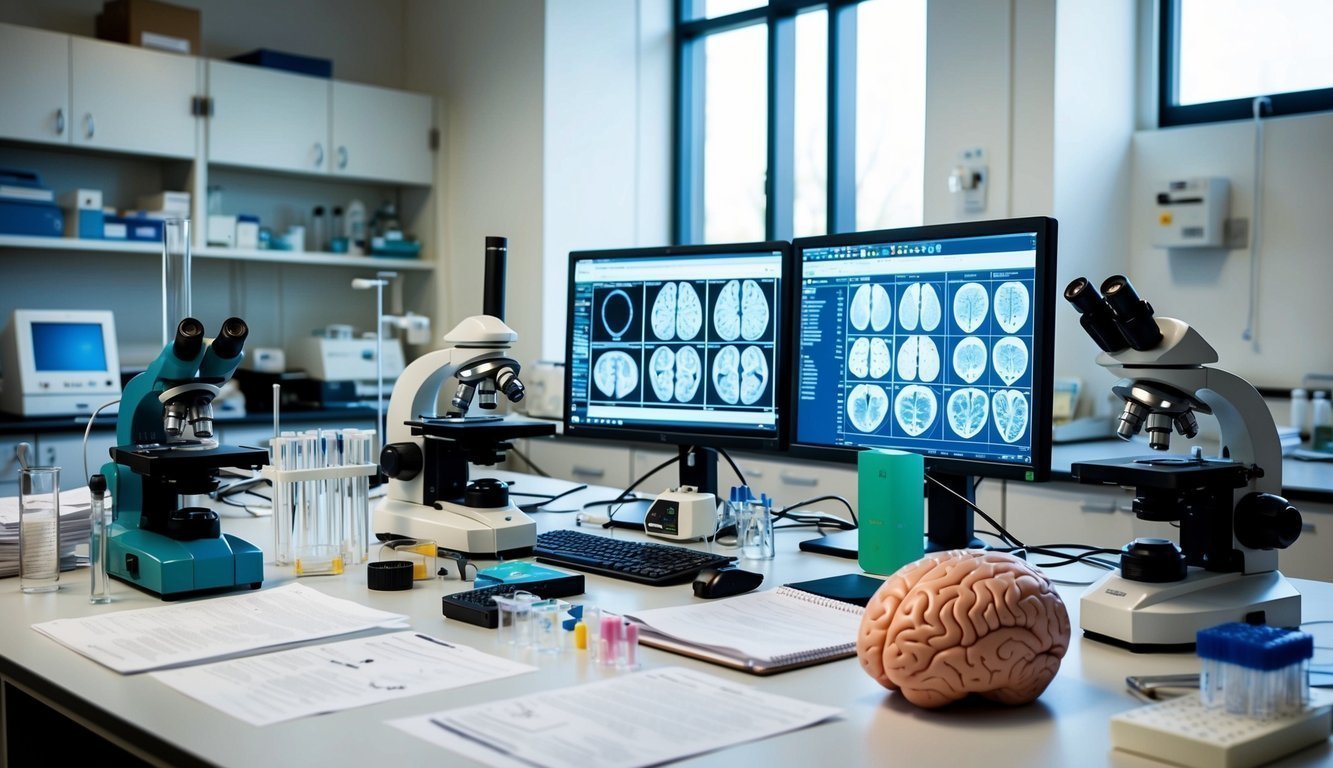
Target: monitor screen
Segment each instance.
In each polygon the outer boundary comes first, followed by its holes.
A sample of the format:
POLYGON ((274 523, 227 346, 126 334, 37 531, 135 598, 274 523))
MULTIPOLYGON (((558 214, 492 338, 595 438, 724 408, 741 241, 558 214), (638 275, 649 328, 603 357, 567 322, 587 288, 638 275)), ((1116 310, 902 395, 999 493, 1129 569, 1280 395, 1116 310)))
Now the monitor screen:
POLYGON ((49 322, 35 321, 31 325, 33 361, 36 372, 100 372, 108 370, 102 325, 98 323, 80 322, 49 322))
POLYGON ((858 449, 876 446, 924 453, 929 469, 1043 481, 1049 473, 1055 222, 1045 217, 988 222, 972 222, 797 240, 795 244, 797 291, 791 447, 794 453, 853 460, 858 449))
POLYGON ((788 268, 790 247, 784 242, 573 252, 570 261, 566 347, 565 432, 571 435, 714 447, 779 448, 783 437, 782 413, 787 393, 783 356, 787 342, 784 276, 788 268))

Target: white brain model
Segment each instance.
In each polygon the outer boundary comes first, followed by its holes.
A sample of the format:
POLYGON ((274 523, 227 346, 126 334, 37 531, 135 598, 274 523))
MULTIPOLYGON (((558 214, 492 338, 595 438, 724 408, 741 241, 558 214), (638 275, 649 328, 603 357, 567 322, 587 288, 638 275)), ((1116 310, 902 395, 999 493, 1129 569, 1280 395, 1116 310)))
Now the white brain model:
POLYGON ((753 280, 730 280, 720 291, 713 310, 714 326, 719 337, 726 341, 733 341, 739 338, 749 341, 757 340, 763 336, 769 325, 770 313, 768 301, 758 283, 753 280))
POLYGON ((682 341, 689 341, 697 335, 703 324, 703 308, 697 291, 689 282, 666 283, 654 301, 650 318, 652 330, 659 340, 669 341, 678 336, 682 341))
POLYGON ((1008 554, 978 550, 957 550, 929 555, 898 570, 880 587, 867 606, 857 636, 858 657, 865 672, 888 689, 900 691, 909 702, 925 708, 939 707, 974 694, 1011 706, 1035 701, 1054 678, 1070 642, 1070 622, 1066 608, 1047 577, 1021 559, 1008 554))

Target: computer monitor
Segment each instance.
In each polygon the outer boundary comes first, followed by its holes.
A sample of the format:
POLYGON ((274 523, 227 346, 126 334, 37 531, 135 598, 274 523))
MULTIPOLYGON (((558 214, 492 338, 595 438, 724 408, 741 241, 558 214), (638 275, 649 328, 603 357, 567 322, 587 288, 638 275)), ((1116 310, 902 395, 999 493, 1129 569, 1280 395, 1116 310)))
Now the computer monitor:
POLYGON ((928 550, 982 546, 973 535, 974 476, 1043 481, 1049 476, 1057 225, 1053 218, 1036 217, 930 226, 799 239, 794 244, 792 371, 790 453, 799 456, 852 462, 864 448, 890 448, 922 453, 926 461, 928 507, 928 550))
POLYGON ((786 426, 783 411, 788 398, 787 351, 788 318, 785 276, 790 272, 791 250, 786 241, 733 244, 584 251, 570 253, 566 345, 564 431, 569 436, 668 444, 680 447, 680 483, 716 494, 716 448, 777 450, 783 447, 786 426))
MULTIPOLYGON (((100 406, 120 398, 121 384, 114 317, 109 310, 44 310, 16 309, 0 336, 0 363, 3 367, 3 384, 0 388, 0 410, 27 417, 42 416, 90 415, 100 406)), ((114 406, 109 406, 105 412, 115 414, 114 406)))

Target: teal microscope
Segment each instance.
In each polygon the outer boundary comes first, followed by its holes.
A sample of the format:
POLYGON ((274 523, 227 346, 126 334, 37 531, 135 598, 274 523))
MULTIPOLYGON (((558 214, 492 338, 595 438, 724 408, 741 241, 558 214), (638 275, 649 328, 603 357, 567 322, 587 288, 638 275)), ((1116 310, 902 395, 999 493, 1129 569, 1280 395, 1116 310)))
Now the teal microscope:
POLYGON ((208 340, 202 322, 188 317, 178 323, 175 336, 148 368, 125 386, 119 410, 116 447, 111 449, 112 462, 103 467, 114 500, 114 520, 108 540, 108 572, 115 578, 168 600, 244 587, 259 588, 263 579, 263 557, 260 548, 234 536, 221 533, 218 513, 206 507, 182 506, 181 497, 210 493, 218 488, 218 469, 225 467, 256 468, 267 463, 268 455, 264 449, 220 445, 213 438, 212 400, 241 363, 248 326, 239 318, 226 319, 216 339, 208 340))

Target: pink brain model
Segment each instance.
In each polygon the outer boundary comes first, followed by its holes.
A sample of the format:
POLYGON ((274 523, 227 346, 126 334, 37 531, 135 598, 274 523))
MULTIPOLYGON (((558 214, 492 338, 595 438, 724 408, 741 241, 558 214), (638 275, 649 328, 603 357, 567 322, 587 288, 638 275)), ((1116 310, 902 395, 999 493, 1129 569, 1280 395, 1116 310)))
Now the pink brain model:
POLYGON ((940 707, 975 693, 1010 706, 1034 701, 1052 680, 1069 645, 1070 624, 1066 608, 1048 578, 1021 559, 1008 554, 978 550, 957 550, 929 555, 900 569, 879 588, 868 604, 858 632, 857 648, 860 662, 868 674, 890 690, 900 690, 910 703, 927 708, 940 707))

